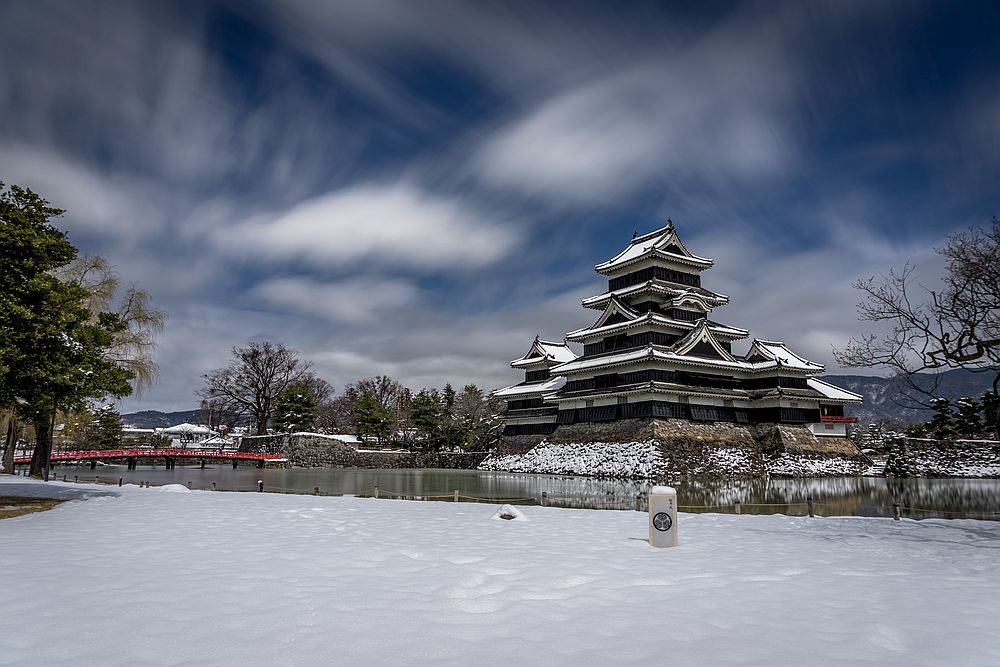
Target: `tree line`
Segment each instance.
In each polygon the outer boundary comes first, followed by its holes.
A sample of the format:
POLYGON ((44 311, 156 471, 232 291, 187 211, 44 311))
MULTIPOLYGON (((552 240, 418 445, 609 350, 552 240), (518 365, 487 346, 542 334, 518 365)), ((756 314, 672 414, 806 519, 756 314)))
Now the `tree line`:
POLYGON ((315 374, 312 364, 282 344, 264 341, 233 348, 229 364, 206 374, 198 394, 202 398, 198 418, 212 426, 234 427, 241 424, 249 426, 254 434, 305 432, 352 434, 372 444, 433 451, 463 449, 480 451, 492 448, 503 430, 500 415, 504 404, 473 384, 467 384, 458 392, 448 383, 443 389, 423 388, 415 392, 387 375, 364 378, 346 386, 342 394, 335 396, 333 386, 315 374))

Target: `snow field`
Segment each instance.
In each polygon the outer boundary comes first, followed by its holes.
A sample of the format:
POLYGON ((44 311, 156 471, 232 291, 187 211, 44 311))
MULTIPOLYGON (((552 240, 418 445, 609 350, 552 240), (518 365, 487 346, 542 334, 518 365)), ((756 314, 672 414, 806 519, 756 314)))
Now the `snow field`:
MULTIPOLYGON (((198 492, 101 487, 98 496, 64 503, 52 511, 0 521, 0 665, 628 665, 639 664, 870 665, 994 665, 1000 663, 996 621, 1000 605, 1000 523, 973 521, 900 521, 859 518, 813 519, 778 516, 680 515, 678 548, 658 550, 648 546, 646 513, 519 507, 527 521, 494 519, 498 506, 308 496, 198 492)), ((10 478, 0 480, 0 495, 32 495, 41 484, 10 478)), ((44 490, 70 497, 89 487, 49 482, 44 490)))

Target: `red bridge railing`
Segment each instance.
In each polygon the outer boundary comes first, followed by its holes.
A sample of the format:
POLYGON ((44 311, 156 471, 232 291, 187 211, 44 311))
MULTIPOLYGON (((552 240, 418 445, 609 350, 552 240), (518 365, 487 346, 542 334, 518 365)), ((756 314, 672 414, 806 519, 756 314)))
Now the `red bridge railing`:
MULTIPOLYGON (((283 454, 268 453, 243 452, 220 450, 203 450, 176 448, 165 448, 163 449, 130 449, 108 450, 82 450, 53 452, 51 456, 52 462, 78 461, 104 459, 133 458, 187 458, 217 460, 275 461, 286 460, 283 454)), ((18 464, 30 463, 31 456, 20 456, 15 458, 14 462, 18 464)))

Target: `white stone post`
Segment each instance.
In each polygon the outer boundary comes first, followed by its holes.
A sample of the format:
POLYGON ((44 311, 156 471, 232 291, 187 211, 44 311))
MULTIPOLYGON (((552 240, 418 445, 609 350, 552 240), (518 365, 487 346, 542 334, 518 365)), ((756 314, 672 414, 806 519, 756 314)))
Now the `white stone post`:
POLYGON ((661 548, 678 546, 678 538, 676 490, 668 486, 653 486, 648 495, 649 527, 649 542, 651 546, 661 548))

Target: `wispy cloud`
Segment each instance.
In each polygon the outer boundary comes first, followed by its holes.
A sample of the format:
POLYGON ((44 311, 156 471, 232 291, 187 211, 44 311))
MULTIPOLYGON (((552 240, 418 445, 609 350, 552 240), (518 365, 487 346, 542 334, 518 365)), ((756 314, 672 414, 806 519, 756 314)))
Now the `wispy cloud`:
POLYGON ((383 314, 419 308, 423 299, 419 288, 410 282, 398 279, 365 278, 326 282, 299 277, 286 277, 266 281, 254 287, 250 292, 250 297, 256 297, 279 311, 292 310, 298 313, 323 319, 353 323, 370 323, 383 314))
POLYGON ((512 224, 504 224, 491 213, 465 201, 424 191, 412 183, 398 182, 389 185, 365 184, 341 190, 306 201, 273 218, 253 220, 216 231, 213 236, 217 248, 224 253, 242 253, 267 261, 303 260, 319 269, 342 270, 363 263, 381 268, 403 268, 439 272, 480 267, 500 260, 515 248, 522 232, 512 224))

